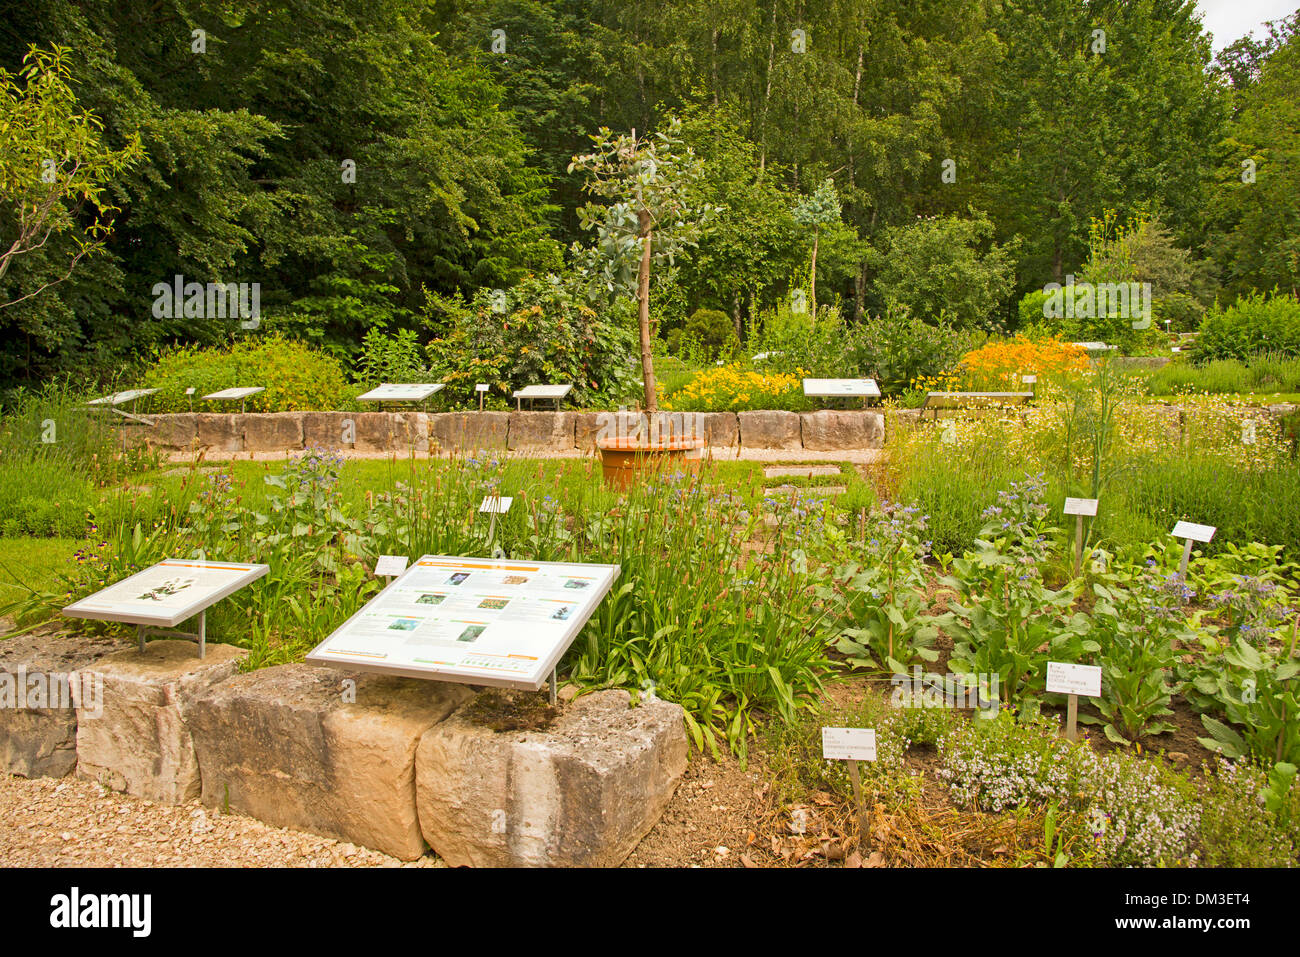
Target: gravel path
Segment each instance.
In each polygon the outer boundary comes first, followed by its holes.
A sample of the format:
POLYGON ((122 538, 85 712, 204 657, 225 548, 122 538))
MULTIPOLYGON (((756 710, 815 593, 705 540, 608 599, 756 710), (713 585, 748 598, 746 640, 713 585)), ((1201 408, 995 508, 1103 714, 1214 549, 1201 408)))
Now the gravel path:
POLYGON ((416 862, 403 862, 373 850, 296 831, 272 827, 250 818, 222 815, 195 802, 181 806, 160 805, 107 791, 96 783, 72 778, 39 778, 30 780, 0 771, 0 862, 6 867, 437 867, 443 864, 430 852, 416 862))

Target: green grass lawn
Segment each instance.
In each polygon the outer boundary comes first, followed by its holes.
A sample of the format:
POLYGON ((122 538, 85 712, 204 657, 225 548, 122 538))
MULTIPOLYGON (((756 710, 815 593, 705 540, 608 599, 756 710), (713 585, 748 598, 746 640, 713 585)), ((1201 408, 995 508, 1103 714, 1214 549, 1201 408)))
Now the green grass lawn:
POLYGON ((59 572, 68 568, 76 551, 86 545, 87 541, 68 538, 0 538, 0 605, 13 601, 27 594, 26 588, 42 591, 54 590, 59 572))

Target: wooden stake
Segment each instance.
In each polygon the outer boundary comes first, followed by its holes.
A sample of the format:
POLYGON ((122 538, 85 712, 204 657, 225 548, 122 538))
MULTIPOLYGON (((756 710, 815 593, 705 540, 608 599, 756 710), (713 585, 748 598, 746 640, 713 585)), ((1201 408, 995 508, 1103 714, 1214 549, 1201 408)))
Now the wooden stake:
POLYGON ((1186 542, 1180 565, 1180 575, 1185 578, 1194 544, 1193 540, 1189 538, 1186 542))
POLYGON ((1066 738, 1072 742, 1077 741, 1077 728, 1078 694, 1070 694, 1068 697, 1066 738))
POLYGON ((857 760, 848 760, 848 770, 858 811, 858 817, 860 828, 860 847, 864 852, 870 847, 870 838, 867 812, 861 789, 858 765, 857 760))
POLYGON ((1082 561, 1083 531, 1083 522, 1084 516, 1080 513, 1077 517, 1076 534, 1075 577, 1081 577, 1082 561))

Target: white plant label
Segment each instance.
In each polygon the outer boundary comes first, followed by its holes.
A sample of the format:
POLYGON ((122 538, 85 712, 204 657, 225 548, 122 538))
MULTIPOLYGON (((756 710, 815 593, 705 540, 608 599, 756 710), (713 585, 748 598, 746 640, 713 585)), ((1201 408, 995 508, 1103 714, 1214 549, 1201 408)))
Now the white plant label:
POLYGON ((381 555, 377 561, 374 573, 376 577, 393 577, 401 575, 405 570, 408 564, 407 556, 391 555, 381 555))
POLYGON ((484 383, 479 383, 475 385, 475 392, 485 392, 489 391, 489 385, 484 383))
POLYGON ((1101 697, 1101 667, 1049 661, 1047 665, 1047 677, 1046 688, 1048 692, 1080 695, 1090 697, 1101 697))
POLYGON ((1071 498, 1065 498, 1063 513, 1067 515, 1075 515, 1093 517, 1097 515, 1099 500, 1095 499, 1071 498))
POLYGON ((823 759, 831 760, 875 761, 877 756, 876 751, 876 729, 843 728, 823 727, 822 731, 823 759))
POLYGON ((488 496, 483 499, 479 509, 479 513, 489 513, 504 514, 510 509, 513 499, 512 497, 508 497, 488 496))
POLYGON ((1216 527, 1179 521, 1170 534, 1174 537, 1204 543, 1211 541, 1217 531, 1216 527))

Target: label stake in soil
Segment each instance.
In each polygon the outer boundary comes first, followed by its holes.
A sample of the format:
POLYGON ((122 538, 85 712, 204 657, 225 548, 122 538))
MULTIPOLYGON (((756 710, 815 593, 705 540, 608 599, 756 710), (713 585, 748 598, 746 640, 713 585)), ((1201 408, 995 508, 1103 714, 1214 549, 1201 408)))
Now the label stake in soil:
POLYGON ((866 806, 861 787, 858 764, 859 760, 876 761, 876 738, 874 729, 840 728, 823 727, 822 732, 823 756, 824 760, 846 760, 858 815, 860 830, 860 843, 864 851, 869 847, 870 841, 869 825, 866 806))
POLYGON ((1046 690, 1051 693, 1063 693, 1068 695, 1066 734, 1068 741, 1077 741, 1077 721, 1078 699, 1080 694, 1091 697, 1101 697, 1101 667, 1049 661, 1047 667, 1047 681, 1046 690))
POLYGON ((1062 512, 1066 515, 1073 515, 1077 516, 1075 540, 1075 576, 1079 577, 1082 573, 1082 567, 1084 531, 1084 517, 1096 517, 1098 506, 1098 499, 1066 498, 1062 512))
POLYGON ((1179 574, 1185 578, 1193 547, 1193 542, 1207 543, 1212 540, 1217 530, 1215 527, 1179 521, 1172 530, 1171 536, 1185 540, 1185 546, 1180 565, 1179 574))

